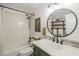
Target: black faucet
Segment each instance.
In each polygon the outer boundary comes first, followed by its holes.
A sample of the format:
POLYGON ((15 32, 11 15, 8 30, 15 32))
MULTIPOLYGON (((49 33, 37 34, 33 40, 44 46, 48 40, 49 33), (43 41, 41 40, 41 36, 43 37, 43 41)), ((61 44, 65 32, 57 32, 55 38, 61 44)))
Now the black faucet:
POLYGON ((58 36, 56 40, 54 35, 53 42, 59 43, 58 38, 58 36))
POLYGON ((58 43, 63 44, 64 40, 62 39, 59 41, 58 37, 55 37, 54 35, 53 42, 54 42, 58 43), (55 40, 55 38, 56 38, 56 39, 55 40))
POLYGON ((54 35, 53 42, 55 42, 55 37, 54 35))

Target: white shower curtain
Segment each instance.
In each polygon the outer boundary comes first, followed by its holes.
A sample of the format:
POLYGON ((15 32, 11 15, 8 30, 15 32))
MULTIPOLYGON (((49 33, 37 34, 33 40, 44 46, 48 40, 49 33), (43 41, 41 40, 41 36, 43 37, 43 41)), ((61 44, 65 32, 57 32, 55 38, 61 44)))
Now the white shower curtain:
POLYGON ((4 46, 4 52, 6 52, 16 48, 15 49, 23 46, 25 42, 26 44, 28 43, 28 24, 29 24, 29 21, 26 19, 26 17, 24 13, 20 13, 21 12, 13 11, 13 10, 9 10, 9 9, 3 8, 3 19, 1 17, 2 17, 2 9, 0 8, 0 30, 1 30, 1 33, 0 33, 0 41, 3 43, 3 46, 4 46), (2 30, 1 29, 2 29, 2 30))

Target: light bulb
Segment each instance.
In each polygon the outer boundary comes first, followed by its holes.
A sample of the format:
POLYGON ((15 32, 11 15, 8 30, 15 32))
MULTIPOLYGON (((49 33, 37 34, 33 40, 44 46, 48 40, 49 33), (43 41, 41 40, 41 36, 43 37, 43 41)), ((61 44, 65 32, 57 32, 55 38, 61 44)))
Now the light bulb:
POLYGON ((22 25, 24 23, 20 22, 19 25, 22 25))

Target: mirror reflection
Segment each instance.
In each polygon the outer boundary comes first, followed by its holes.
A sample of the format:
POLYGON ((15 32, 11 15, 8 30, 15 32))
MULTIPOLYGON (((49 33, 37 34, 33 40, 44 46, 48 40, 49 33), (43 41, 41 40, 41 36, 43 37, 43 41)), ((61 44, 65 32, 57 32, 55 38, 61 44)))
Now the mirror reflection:
POLYGON ((47 27, 50 33, 57 37, 64 37, 69 35, 73 33, 77 26, 77 17, 73 11, 68 9, 61 9, 57 10, 52 13, 51 14, 48 18, 47 23, 47 27))

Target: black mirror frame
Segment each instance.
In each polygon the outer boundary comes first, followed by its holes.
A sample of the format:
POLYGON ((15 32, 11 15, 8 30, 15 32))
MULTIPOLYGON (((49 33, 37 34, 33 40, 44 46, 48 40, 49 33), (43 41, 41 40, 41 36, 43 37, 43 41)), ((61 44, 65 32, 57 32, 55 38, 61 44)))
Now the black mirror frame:
MULTIPOLYGON (((76 14, 73 11, 69 9, 66 9, 67 10, 71 11, 74 15, 76 19, 76 23, 74 29, 70 33, 63 36, 58 36, 53 34, 53 33, 51 33, 51 31, 49 30, 49 28, 48 28, 48 21, 49 21, 49 18, 51 16, 51 14, 49 16, 47 20, 46 26, 47 25, 47 28, 49 32, 56 37, 65 37, 71 35, 76 29, 78 24, 78 20, 76 14)), ((61 9, 58 9, 58 10, 61 10, 61 9)), ((55 11, 57 11, 56 9, 55 11)), ((65 9, 65 8, 64 8, 65 9)))

